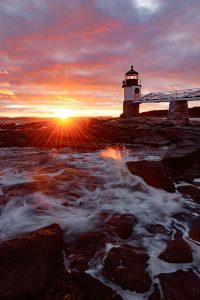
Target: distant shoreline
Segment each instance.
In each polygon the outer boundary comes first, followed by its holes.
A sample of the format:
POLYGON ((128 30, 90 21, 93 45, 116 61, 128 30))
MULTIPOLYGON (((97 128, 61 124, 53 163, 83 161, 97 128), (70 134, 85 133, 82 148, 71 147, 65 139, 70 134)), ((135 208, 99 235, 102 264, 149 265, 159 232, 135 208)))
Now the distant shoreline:
MULTIPOLYGON (((20 124, 32 122, 37 121, 35 122, 41 121, 54 120, 58 118, 54 117, 42 117, 30 116, 24 117, 26 116, 16 117, 6 117, 2 116, 1 118, 0 116, 0 124, 5 123, 3 124, 12 123, 16 123, 20 124)), ((168 110, 151 110, 149 111, 140 113, 140 117, 148 117, 159 118, 164 119, 162 118, 167 118, 168 110)), ((188 109, 190 119, 192 120, 196 120, 200 119, 200 107, 193 107, 188 109)), ((112 116, 93 116, 79 117, 73 116, 75 117, 70 117, 70 119, 94 119, 92 118, 99 119, 105 119, 116 118, 112 116)))

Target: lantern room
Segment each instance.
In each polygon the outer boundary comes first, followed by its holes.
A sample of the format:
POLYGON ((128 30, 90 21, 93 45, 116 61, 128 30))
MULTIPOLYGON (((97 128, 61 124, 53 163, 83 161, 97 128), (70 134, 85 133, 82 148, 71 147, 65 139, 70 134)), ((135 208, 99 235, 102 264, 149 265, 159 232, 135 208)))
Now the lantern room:
POLYGON ((133 69, 133 66, 131 66, 131 69, 127 72, 125 74, 125 79, 122 84, 122 87, 127 86, 137 86, 138 84, 138 77, 139 73, 133 69))

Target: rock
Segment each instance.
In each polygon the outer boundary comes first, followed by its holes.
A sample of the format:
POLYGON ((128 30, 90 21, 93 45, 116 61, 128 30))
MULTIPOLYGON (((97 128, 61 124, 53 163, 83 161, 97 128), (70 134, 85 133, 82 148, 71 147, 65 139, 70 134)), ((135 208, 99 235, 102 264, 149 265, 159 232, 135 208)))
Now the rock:
POLYGON ((148 291, 151 285, 151 279, 147 271, 146 272, 147 263, 149 256, 143 252, 137 251, 128 245, 124 245, 119 247, 115 247, 110 250, 105 260, 105 263, 103 271, 104 275, 110 280, 114 282, 119 284, 123 289, 128 289, 135 292, 144 293, 148 291))
POLYGON ((149 130, 152 128, 150 126, 145 124, 140 124, 142 125, 138 125, 137 129, 140 130, 149 130))
POLYGON ((154 284, 154 289, 153 293, 149 296, 148 300, 161 300, 162 298, 161 299, 161 294, 157 284, 154 284))
POLYGON ((194 184, 193 182, 195 178, 200 178, 200 168, 197 168, 193 169, 189 169, 181 170, 176 174, 172 174, 175 181, 183 181, 194 184))
POLYGON ((26 183, 21 183, 4 186, 2 188, 3 193, 7 196, 5 197, 10 197, 23 196, 28 194, 32 194, 37 191, 38 191, 38 187, 36 182, 24 182, 26 183))
POLYGON ((86 232, 82 234, 81 234, 76 243, 76 248, 81 249, 85 249, 97 247, 101 244, 104 245, 105 239, 105 234, 103 232, 97 231, 89 231, 91 232, 86 232))
POLYGON ((71 244, 66 245, 66 251, 68 256, 70 256, 70 267, 75 270, 84 271, 88 269, 90 260, 93 259, 94 256, 96 252, 99 248, 103 248, 105 244, 106 235, 102 232, 98 231, 89 231, 91 232, 86 232, 80 235, 80 237, 74 243, 72 240, 71 244))
POLYGON ((184 240, 182 239, 176 239, 167 242, 167 246, 165 250, 159 255, 159 258, 167 262, 172 263, 188 263, 193 261, 192 253, 191 252, 191 248, 188 243, 184 240))
POLYGON ((173 192, 175 191, 175 187, 172 180, 171 179, 165 166, 161 163, 157 161, 148 161, 142 160, 144 161, 130 161, 126 163, 129 170, 132 174, 142 177, 146 183, 154 187, 158 188, 163 189, 169 192, 173 192))
POLYGON ((169 147, 165 154, 163 160, 162 158, 162 163, 166 166, 174 169, 183 170, 189 168, 191 168, 195 163, 200 162, 200 143, 196 141, 184 140, 174 145, 169 146, 169 147))
POLYGON ((0 124, 0 129, 17 129, 17 127, 15 123, 13 122, 14 123, 0 124))
MULTIPOLYGON (((0 243, 0 300, 15 299, 27 299, 30 297, 34 297, 37 293, 42 292, 49 288, 50 286, 55 284, 55 281, 62 277, 63 271, 62 242, 62 231, 57 224, 52 224, 52 225, 45 227, 30 233, 23 237, 10 240, 0 243)), ((34 299, 39 299, 36 295, 34 299)))
POLYGON ((151 224, 149 225, 148 225, 144 228, 148 229, 146 230, 152 234, 157 234, 170 235, 171 233, 171 231, 166 228, 162 225, 158 224, 151 224))
POLYGON ((8 129, 6 130, 1 130, 0 133, 0 147, 24 147, 29 146, 26 136, 21 130, 15 129, 8 129))
POLYGON ((149 136, 151 137, 147 137, 149 138, 147 139, 143 137, 139 137, 135 139, 134 138, 134 143, 136 143, 146 145, 152 147, 162 147, 168 145, 169 145, 170 142, 168 140, 164 139, 163 138, 158 136, 153 137, 149 136))
POLYGON ((105 127, 118 127, 121 125, 115 120, 112 120, 108 121, 105 123, 104 124, 105 127))
POLYGON ((137 221, 134 215, 128 214, 119 214, 116 213, 108 220, 107 224, 111 225, 111 226, 114 231, 119 237, 123 239, 127 239, 132 235, 133 231, 133 227, 136 225, 137 221))
POLYGON ((75 277, 75 283, 77 286, 80 294, 80 298, 77 299, 86 300, 123 300, 122 297, 109 287, 105 285, 98 280, 87 273, 83 272, 79 272, 75 277))
POLYGON ((178 270, 178 271, 171 273, 165 274, 161 274, 157 277, 161 280, 160 281, 162 287, 163 295, 165 300, 172 300, 170 299, 179 300, 199 300, 200 298, 200 280, 197 275, 192 272, 191 270, 187 271, 178 270))
POLYGON ((200 242, 200 220, 196 222, 192 225, 192 226, 189 231, 189 237, 193 240, 200 242))
POLYGON ((197 187, 193 185, 185 185, 183 186, 179 186, 177 189, 180 193, 188 195, 192 198, 195 202, 200 203, 200 189, 197 187))

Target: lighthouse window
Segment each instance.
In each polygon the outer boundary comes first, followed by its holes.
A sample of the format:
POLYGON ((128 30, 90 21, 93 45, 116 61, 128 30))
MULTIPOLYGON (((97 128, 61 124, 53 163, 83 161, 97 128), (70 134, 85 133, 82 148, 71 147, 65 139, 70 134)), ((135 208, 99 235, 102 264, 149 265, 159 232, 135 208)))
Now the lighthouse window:
POLYGON ((131 74, 133 75, 128 75, 127 74, 126 79, 137 79, 138 78, 136 74, 131 74))

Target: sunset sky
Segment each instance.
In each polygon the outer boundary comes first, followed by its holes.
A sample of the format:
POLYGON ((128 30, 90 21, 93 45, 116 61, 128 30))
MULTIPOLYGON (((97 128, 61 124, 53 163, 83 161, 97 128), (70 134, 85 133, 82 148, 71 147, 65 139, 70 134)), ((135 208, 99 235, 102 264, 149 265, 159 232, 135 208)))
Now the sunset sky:
MULTIPOLYGON (((131 64, 139 73, 142 80, 142 93, 165 90, 200 87, 200 0, 48 0, 0 0, 0 101, 1 105, 0 115, 9 116, 40 116, 53 115, 59 109, 66 109, 70 115, 118 115, 122 112, 123 90, 120 83, 124 78, 124 73, 129 70, 131 64)), ((142 104, 140 110, 166 108, 168 104, 153 105, 149 104, 142 104)), ((199 104, 192 102, 192 106, 199 104)))

